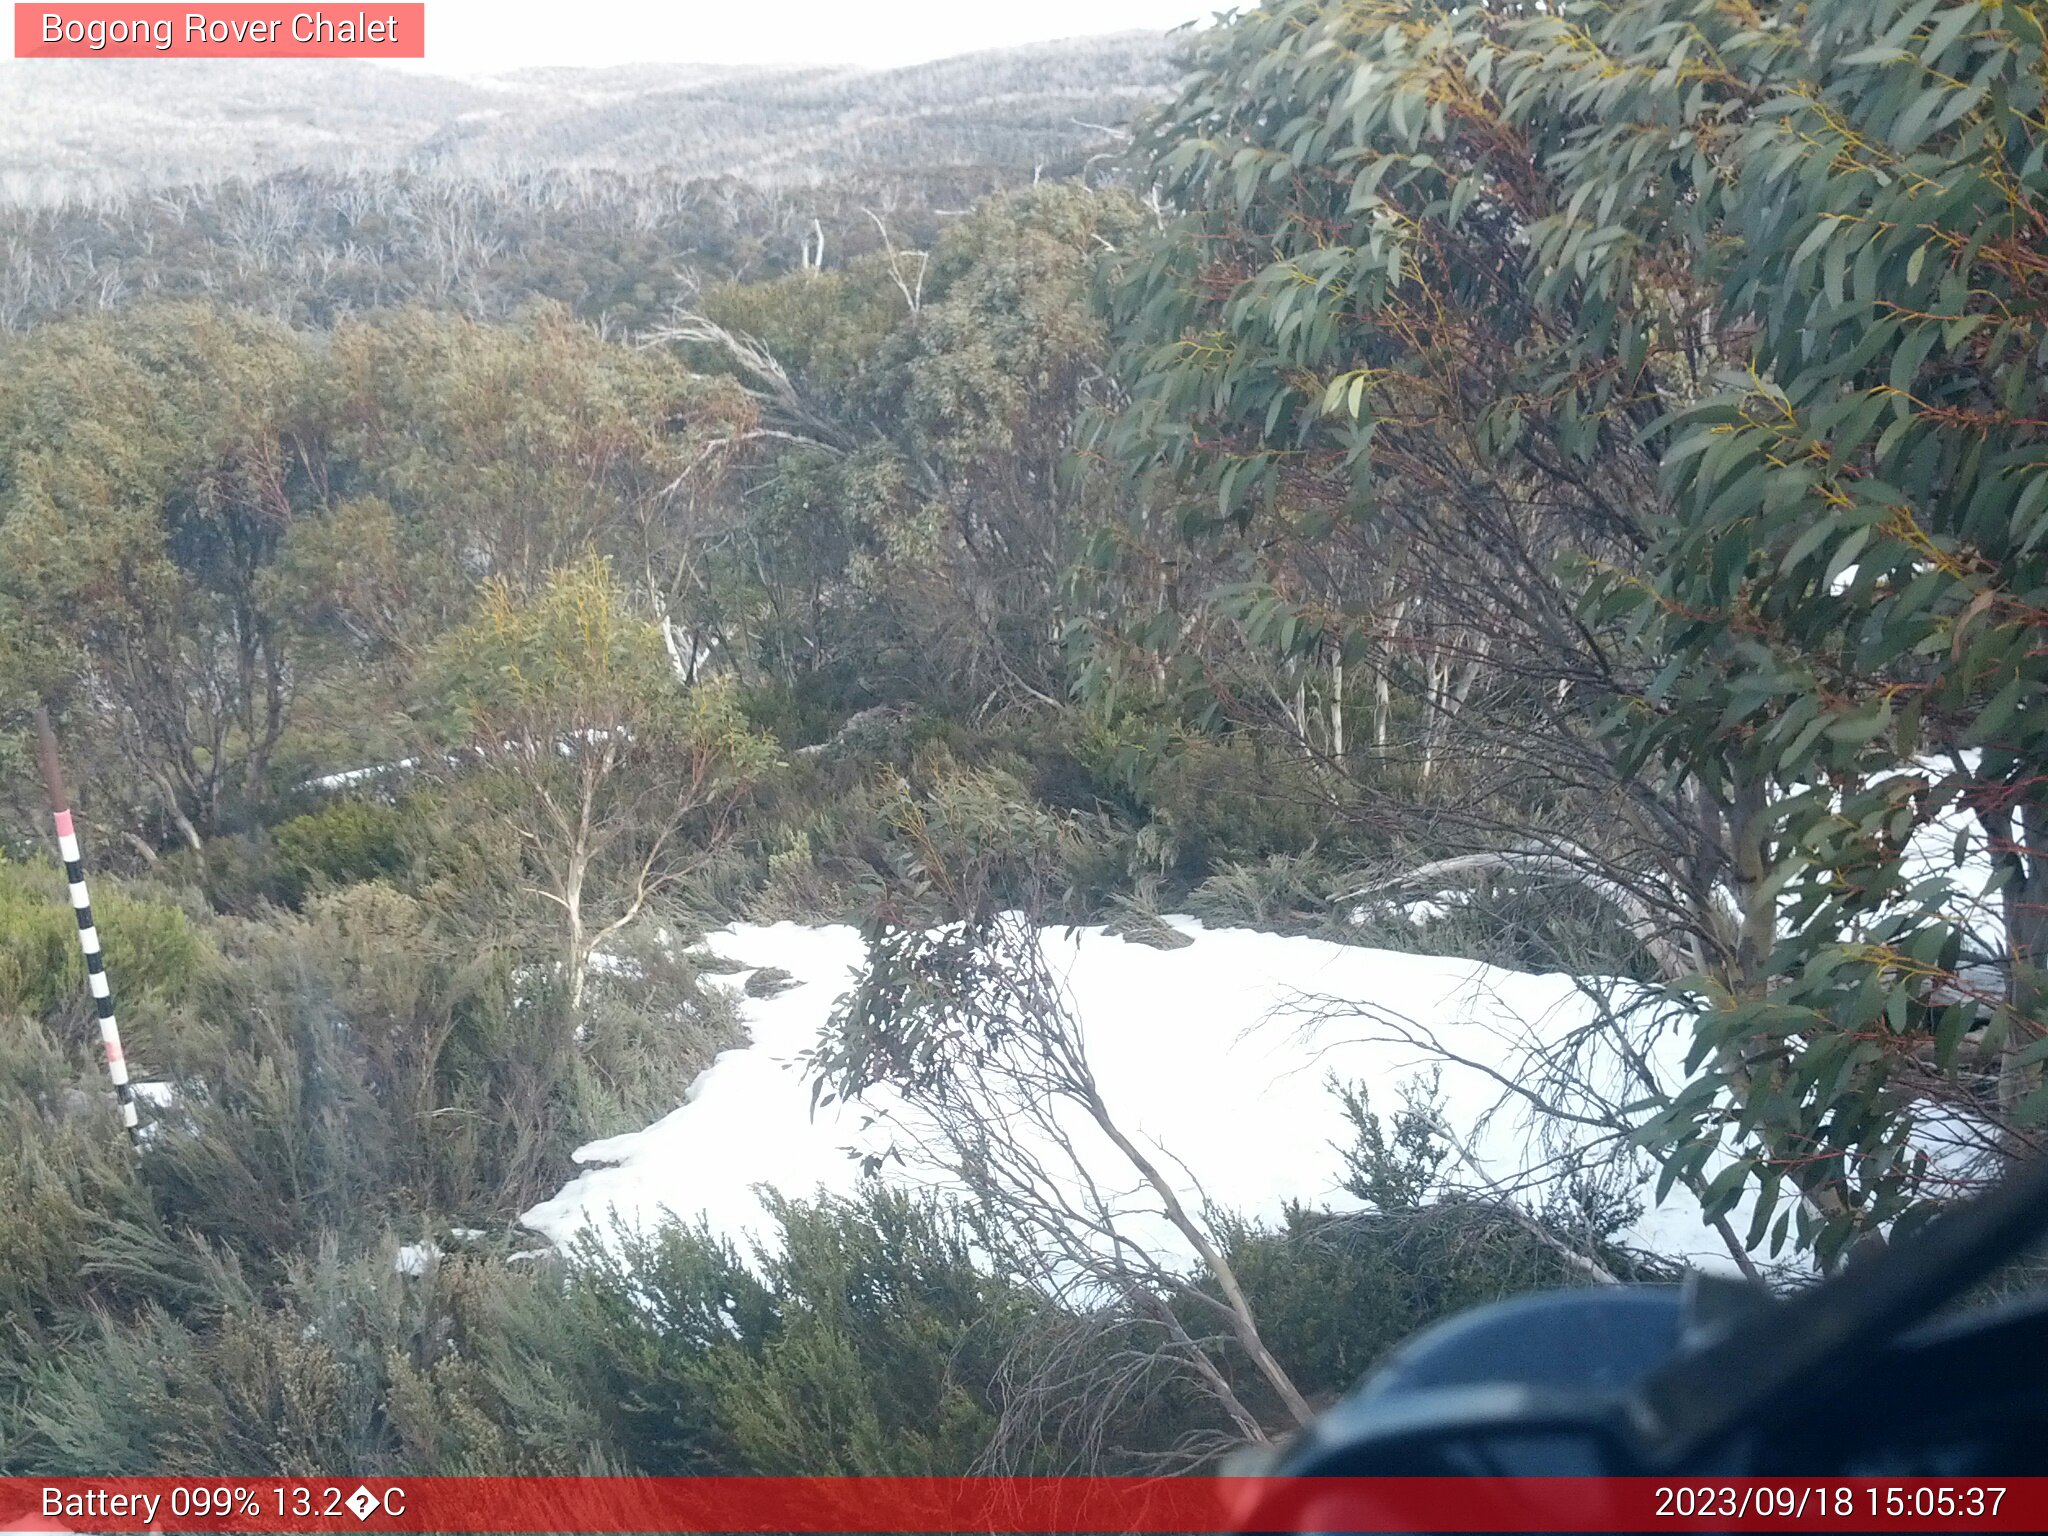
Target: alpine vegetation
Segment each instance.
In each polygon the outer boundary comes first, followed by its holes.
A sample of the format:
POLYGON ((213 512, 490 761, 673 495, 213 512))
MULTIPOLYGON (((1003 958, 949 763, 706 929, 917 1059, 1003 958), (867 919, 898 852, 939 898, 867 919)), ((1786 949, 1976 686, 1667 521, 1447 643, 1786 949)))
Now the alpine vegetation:
MULTIPOLYGON (((63 157, 0 175, 0 1474, 1047 1473, 1194 1470, 1290 1434, 1423 1322, 1508 1293, 1721 1271, 1792 1288, 1895 1239, 2044 1149, 2048 521, 2048 10, 2019 0, 1810 0, 1806 6, 1271 0, 1158 48, 1126 39, 908 71, 534 77, 535 117, 494 116, 483 85, 378 77, 393 138, 344 166, 305 146, 363 110, 346 77, 236 176, 181 158, 115 178, 63 157), (70 793, 52 839, 33 722, 48 711, 70 793), (92 856, 91 945, 80 953, 81 849, 92 856), (996 87, 1043 64, 1046 97, 996 87)), ((163 106, 140 89, 106 133, 163 106)))

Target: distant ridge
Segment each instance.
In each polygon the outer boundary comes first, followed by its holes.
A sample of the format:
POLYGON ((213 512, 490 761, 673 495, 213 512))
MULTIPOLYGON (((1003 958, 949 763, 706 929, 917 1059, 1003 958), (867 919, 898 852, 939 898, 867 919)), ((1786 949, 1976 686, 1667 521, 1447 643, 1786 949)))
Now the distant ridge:
POLYGON ((8 61, 0 64, 0 200, 34 202, 304 169, 406 168, 484 177, 541 169, 664 171, 683 176, 734 175, 766 185, 797 185, 848 174, 872 176, 966 165, 1021 172, 1072 161, 1103 144, 1101 126, 1122 124, 1172 85, 1180 42, 1164 34, 1139 32, 1020 46, 895 68, 637 64, 590 70, 543 67, 469 79, 350 62, 8 61))

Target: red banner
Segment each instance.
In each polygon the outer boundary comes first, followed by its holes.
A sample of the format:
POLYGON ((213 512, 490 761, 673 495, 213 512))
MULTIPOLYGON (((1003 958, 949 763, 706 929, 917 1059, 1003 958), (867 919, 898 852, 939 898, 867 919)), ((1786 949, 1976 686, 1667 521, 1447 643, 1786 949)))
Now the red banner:
POLYGON ((360 7, 235 3, 183 6, 164 4, 15 4, 14 49, 16 58, 425 58, 425 3, 376 3, 360 7))
POLYGON ((2048 1530, 2048 1478, 1979 1479, 1421 1478, 1360 1479, 1171 1478, 713 1478, 659 1479, 495 1478, 335 1479, 0 1479, 0 1532, 67 1532, 884 1533, 1189 1533, 1238 1531, 1440 1532, 1729 1530, 1748 1531, 2048 1530))

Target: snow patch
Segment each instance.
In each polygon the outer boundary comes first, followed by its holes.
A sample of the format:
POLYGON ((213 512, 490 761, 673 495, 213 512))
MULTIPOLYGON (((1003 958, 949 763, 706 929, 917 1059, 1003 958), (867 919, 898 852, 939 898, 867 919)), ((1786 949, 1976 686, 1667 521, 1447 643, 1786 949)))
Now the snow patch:
POLYGON ((348 789, 367 782, 380 781, 393 775, 410 772, 419 766, 418 758, 406 758, 396 762, 372 765, 323 775, 305 781, 300 787, 304 789, 331 791, 348 789))
MULTIPOLYGON (((1041 942, 1075 1005, 1097 1080, 1113 1115, 1163 1160, 1184 1201, 1277 1221, 1290 1199, 1345 1210, 1358 1204, 1342 1190, 1340 1148, 1352 1138, 1329 1078, 1365 1084, 1382 1116, 1399 1110, 1401 1083, 1440 1064, 1446 1116, 1472 1155, 1446 1167, 1455 1179, 1536 1205, 1569 1182, 1574 1148, 1598 1171, 1622 1168, 1646 1210, 1623 1239, 1649 1251, 1723 1270, 1734 1261, 1683 1189, 1654 1203, 1655 1167, 1611 1136, 1555 1118, 1537 1121, 1509 1088, 1529 1075, 1529 1051, 1586 1034, 1601 1012, 1583 982, 1561 975, 1529 975, 1458 958, 1416 955, 1240 929, 1214 929, 1178 916, 1165 921, 1192 942, 1170 951, 1128 942, 1100 928, 1044 931, 1041 942)), ((760 1197, 764 1186, 794 1197, 858 1192, 861 1158, 886 1151, 903 1104, 887 1091, 813 1110, 801 1062, 865 960, 854 928, 739 925, 707 936, 710 951, 749 970, 775 966, 795 979, 773 997, 736 999, 750 1043, 719 1055, 669 1115, 643 1130, 588 1144, 574 1155, 588 1170, 521 1220, 556 1242, 645 1225, 669 1214, 746 1246, 776 1231, 760 1197)), ((1684 1018, 1668 1011, 1661 1021, 1638 1027, 1637 1041, 1667 1090, 1676 1090, 1689 1033, 1684 1018)), ((944 1178, 889 1163, 878 1176, 895 1185, 948 1188, 944 1178)), ((1141 1198, 1127 1165, 1104 1163, 1099 1176, 1141 1198)), ((1182 1244, 1156 1222, 1146 1229, 1171 1254, 1182 1244)))

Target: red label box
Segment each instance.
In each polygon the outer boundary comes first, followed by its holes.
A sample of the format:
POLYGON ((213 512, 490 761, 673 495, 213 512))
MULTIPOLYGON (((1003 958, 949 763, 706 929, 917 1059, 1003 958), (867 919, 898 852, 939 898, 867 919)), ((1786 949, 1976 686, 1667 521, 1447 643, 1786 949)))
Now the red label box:
POLYGON ((479 1533, 679 1533, 683 1536, 979 1532, 989 1536, 1179 1536, 1207 1532, 1667 1532, 1716 1531, 1983 1532, 2048 1530, 2048 1478, 1303 1478, 724 1477, 657 1479, 434 1477, 401 1480, 337 1478, 0 1479, 0 1533, 208 1536, 479 1533))
POLYGON ((354 5, 239 3, 189 5, 101 3, 85 4, 15 3, 14 51, 16 58, 352 58, 421 59, 425 57, 425 3, 358 3, 354 5))

